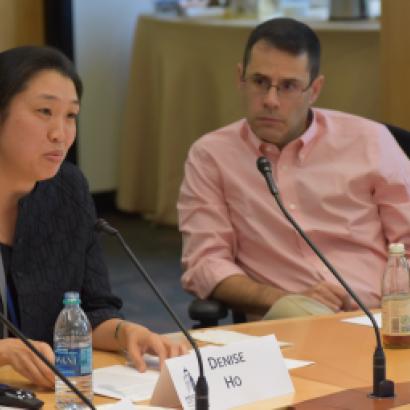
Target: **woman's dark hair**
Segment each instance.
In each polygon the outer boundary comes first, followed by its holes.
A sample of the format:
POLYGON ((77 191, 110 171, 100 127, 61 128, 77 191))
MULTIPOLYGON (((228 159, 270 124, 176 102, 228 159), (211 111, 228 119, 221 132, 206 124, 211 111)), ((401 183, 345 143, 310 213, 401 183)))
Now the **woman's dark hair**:
POLYGON ((31 79, 42 70, 54 70, 73 81, 78 98, 81 98, 83 88, 81 80, 75 69, 73 64, 63 53, 56 49, 51 47, 29 46, 23 46, 10 49, 0 53, 0 122, 4 121, 10 103, 14 96, 23 91, 31 79))
POLYGON ((245 74, 246 69, 250 59, 252 48, 258 41, 262 40, 267 42, 273 47, 290 54, 296 56, 307 53, 308 57, 311 83, 316 78, 319 73, 320 65, 320 43, 318 38, 314 31, 305 24, 289 18, 274 18, 266 21, 257 26, 251 33, 248 39, 245 49, 243 59, 243 73, 245 74))

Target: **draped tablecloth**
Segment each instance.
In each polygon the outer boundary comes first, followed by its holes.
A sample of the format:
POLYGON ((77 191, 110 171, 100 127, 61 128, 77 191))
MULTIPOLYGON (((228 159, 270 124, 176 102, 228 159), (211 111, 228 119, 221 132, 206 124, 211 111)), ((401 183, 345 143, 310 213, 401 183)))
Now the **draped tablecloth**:
MULTIPOLYGON (((183 173, 183 167, 189 147, 195 140, 205 133, 243 117, 240 98, 236 84, 236 68, 242 57, 243 48, 250 31, 257 21, 192 20, 179 18, 165 18, 145 15, 140 17, 136 29, 122 134, 120 141, 119 180, 116 205, 123 211, 141 213, 157 222, 169 224, 176 224, 176 202, 183 173)), ((324 90, 317 106, 339 109, 376 119, 380 118, 379 27, 376 22, 352 23, 323 23, 309 23, 317 32, 322 43, 323 54, 322 69, 327 78, 324 90)))

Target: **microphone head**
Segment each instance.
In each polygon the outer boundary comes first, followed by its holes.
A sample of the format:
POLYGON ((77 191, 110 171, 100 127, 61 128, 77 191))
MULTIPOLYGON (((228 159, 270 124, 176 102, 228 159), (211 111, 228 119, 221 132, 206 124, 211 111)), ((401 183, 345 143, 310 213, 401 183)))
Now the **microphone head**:
POLYGON ((115 235, 118 233, 117 229, 113 228, 105 219, 101 218, 100 218, 95 222, 94 229, 98 232, 103 232, 110 235, 115 235))
POLYGON ((271 169, 271 164, 269 160, 266 157, 262 156, 257 159, 257 167, 260 172, 264 175, 268 174, 267 173, 271 174, 272 170, 271 169))

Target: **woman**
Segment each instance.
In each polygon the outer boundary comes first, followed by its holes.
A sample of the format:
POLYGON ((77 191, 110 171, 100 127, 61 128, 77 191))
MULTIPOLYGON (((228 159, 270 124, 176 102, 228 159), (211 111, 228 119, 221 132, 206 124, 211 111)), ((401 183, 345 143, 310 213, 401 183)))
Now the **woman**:
MULTIPOLYGON (((126 350, 138 370, 145 370, 142 354, 148 352, 158 355, 160 360, 183 353, 186 348, 177 345, 139 325, 123 320, 119 310, 123 303, 111 293, 107 272, 94 228, 95 212, 86 181, 80 171, 74 166, 63 161, 76 136, 76 119, 79 113, 82 84, 70 61, 57 50, 46 47, 19 47, 0 53, 0 241, 2 258, 9 296, 8 309, 9 316, 22 331, 50 361, 55 361, 51 347, 54 323, 62 307, 64 291, 79 291, 83 307, 93 327, 93 348, 107 350, 126 350)), ((48 387, 54 386, 54 374, 23 344, 15 338, 3 338, 0 342, 0 365, 8 364, 37 385, 48 387)))

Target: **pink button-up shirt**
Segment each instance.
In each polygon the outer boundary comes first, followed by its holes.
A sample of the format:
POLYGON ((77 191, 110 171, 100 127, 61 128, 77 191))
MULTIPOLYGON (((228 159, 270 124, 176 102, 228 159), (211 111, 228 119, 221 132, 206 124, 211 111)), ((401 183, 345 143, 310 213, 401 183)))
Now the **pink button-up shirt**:
POLYGON ((332 275, 283 216, 270 193, 262 176, 256 168, 256 160, 261 155, 268 157, 272 163, 273 175, 284 203, 290 213, 329 260, 369 307, 380 306, 381 280, 387 257, 386 245, 390 242, 403 242, 410 251, 410 162, 384 126, 366 119, 335 111, 314 109, 312 123, 302 136, 288 144, 280 151, 275 145, 262 142, 251 131, 245 119, 201 137, 191 148, 185 167, 185 177, 181 187, 178 205, 180 230, 183 234, 183 288, 203 298, 208 296, 217 284, 231 275, 244 273, 255 280, 291 292, 301 292, 322 280, 337 283, 332 275))

